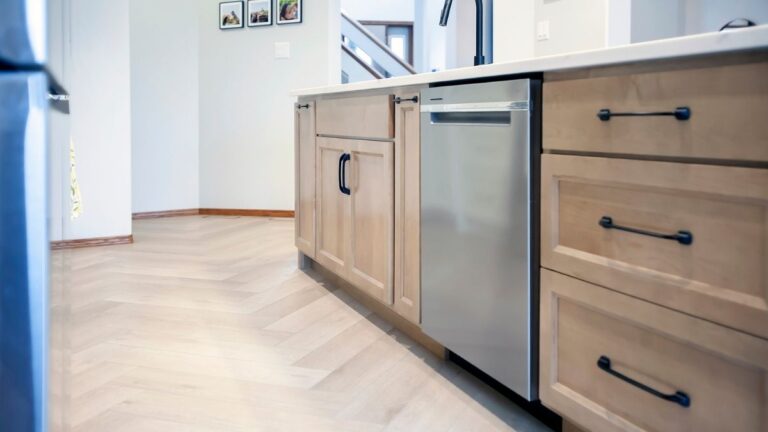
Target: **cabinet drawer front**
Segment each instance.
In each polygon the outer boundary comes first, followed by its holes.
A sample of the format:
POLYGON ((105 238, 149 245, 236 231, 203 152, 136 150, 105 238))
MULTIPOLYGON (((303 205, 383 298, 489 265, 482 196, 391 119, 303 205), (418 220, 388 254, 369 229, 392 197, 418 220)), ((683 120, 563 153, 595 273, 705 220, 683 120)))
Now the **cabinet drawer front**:
POLYGON ((768 62, 693 69, 547 82, 543 88, 543 145, 546 150, 557 150, 735 160, 768 161, 768 153, 768 95, 768 62), (691 111, 690 120, 676 120, 674 116, 612 117, 607 121, 600 120, 597 115, 600 110, 608 109, 613 113, 672 112, 678 107, 688 107, 691 111))
POLYGON ((592 431, 755 431, 765 431, 768 425, 768 341, 744 334, 560 274, 543 269, 541 281, 541 397, 544 404, 592 431), (650 392, 654 390, 666 395, 675 394, 680 402, 666 400, 650 392), (688 397, 688 407, 682 403, 684 397, 688 397), (597 364, 602 357, 604 368, 597 364))
POLYGON ((761 336, 768 337, 768 170, 572 156, 544 155, 542 165, 542 266, 761 336), (648 234, 678 235, 682 230, 691 234, 691 244, 684 244, 684 240, 658 238, 648 234), (615 227, 600 225, 608 217, 615 227))
POLYGON ((390 94, 380 96, 368 96, 321 100, 317 101, 316 107, 316 126, 318 134, 354 138, 394 139, 393 104, 393 98, 390 94))

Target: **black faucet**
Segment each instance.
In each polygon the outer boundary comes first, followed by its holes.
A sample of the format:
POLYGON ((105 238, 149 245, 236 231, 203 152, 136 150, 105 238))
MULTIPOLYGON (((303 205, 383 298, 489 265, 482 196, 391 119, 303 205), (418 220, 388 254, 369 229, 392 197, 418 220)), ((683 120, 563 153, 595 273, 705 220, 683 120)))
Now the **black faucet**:
MULTIPOLYGON (((483 40, 484 38, 483 23, 484 16, 483 11, 483 0, 475 0, 476 8, 476 54, 474 60, 474 66, 485 64, 485 58, 483 54, 483 40)), ((453 0, 446 0, 441 15, 439 25, 445 27, 447 24, 453 0)))

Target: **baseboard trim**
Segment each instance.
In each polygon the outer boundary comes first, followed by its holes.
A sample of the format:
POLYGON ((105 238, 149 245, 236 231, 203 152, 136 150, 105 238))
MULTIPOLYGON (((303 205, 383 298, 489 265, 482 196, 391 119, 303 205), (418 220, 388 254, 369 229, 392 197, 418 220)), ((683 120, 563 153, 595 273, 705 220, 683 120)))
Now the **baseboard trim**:
POLYGON ((133 213, 132 220, 139 220, 186 216, 202 215, 217 216, 236 216, 259 217, 286 218, 291 218, 295 217, 295 212, 291 210, 275 210, 253 209, 234 209, 212 208, 200 208, 198 209, 189 209, 133 213))
POLYGON ((59 250, 81 248, 89 247, 108 246, 129 244, 133 243, 133 235, 128 235, 126 236, 120 236, 106 237, 82 239, 64 240, 51 242, 51 250, 59 250))
POLYGON ((156 211, 150 212, 143 212, 133 213, 132 217, 134 221, 135 220, 151 219, 173 217, 184 216, 188 216, 199 215, 199 209, 181 209, 179 210, 156 211))
POLYGON ((266 217, 281 218, 291 218, 295 217, 295 212, 291 210, 272 210, 250 209, 229 209, 207 208, 202 208, 198 210, 200 215, 236 216, 266 217))

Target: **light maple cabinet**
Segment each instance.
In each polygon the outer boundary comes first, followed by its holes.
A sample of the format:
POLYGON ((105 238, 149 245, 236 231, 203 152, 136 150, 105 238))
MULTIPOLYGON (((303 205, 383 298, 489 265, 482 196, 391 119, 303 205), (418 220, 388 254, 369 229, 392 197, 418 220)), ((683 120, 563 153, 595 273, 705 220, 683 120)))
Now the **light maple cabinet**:
POLYGON ((315 258, 315 169, 316 157, 315 106, 314 102, 295 103, 295 167, 296 171, 295 188, 295 245, 304 255, 315 258))
POLYGON ((540 394, 545 404, 575 421, 588 431, 704 431, 768 431, 768 341, 545 269, 541 275, 541 365, 540 394))
POLYGON ((768 110, 765 54, 754 53, 732 56, 544 74, 543 145, 541 193, 540 396, 543 404, 589 431, 768 431, 768 260, 768 171, 765 167, 768 131, 764 117, 768 110))
POLYGON ((394 143, 387 141, 373 141, 318 137, 317 183, 318 187, 318 241, 316 258, 318 262, 348 280, 360 289, 383 303, 391 304, 394 268, 394 143))
POLYGON ((316 176, 317 198, 316 204, 317 224, 317 232, 316 261, 335 273, 342 275, 347 267, 348 243, 348 231, 344 225, 348 223, 349 203, 347 197, 341 190, 341 162, 346 154, 346 142, 339 139, 317 138, 317 171, 316 176))
POLYGON ((421 318, 420 255, 420 109, 418 92, 398 94, 398 102, 395 107, 395 252, 394 309, 402 316, 415 323, 419 323, 421 318))
POLYGON ((391 94, 357 95, 318 100, 312 126, 297 113, 297 197, 303 187, 315 189, 314 202, 297 198, 297 245, 304 243, 301 235, 314 226, 314 261, 347 281, 371 297, 386 305, 414 325, 420 323, 420 130, 419 95, 417 91, 404 89, 391 94), (314 148, 313 172, 308 161, 310 153, 305 144, 314 148), (314 127, 314 133, 310 138, 303 133, 314 127), (306 208, 299 207, 306 202, 306 208))

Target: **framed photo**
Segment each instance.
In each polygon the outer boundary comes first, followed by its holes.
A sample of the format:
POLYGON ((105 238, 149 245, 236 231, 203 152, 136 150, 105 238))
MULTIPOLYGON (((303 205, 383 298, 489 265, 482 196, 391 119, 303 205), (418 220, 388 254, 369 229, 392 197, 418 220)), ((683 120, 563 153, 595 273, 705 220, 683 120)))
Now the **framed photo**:
POLYGON ((219 29, 226 29, 243 28, 244 24, 244 6, 242 1, 231 1, 227 2, 223 2, 219 4, 219 29))
POLYGON ((266 26, 272 25, 272 0, 248 0, 247 26, 251 27, 266 26))
POLYGON ((302 23, 302 6, 303 0, 277 0, 277 24, 287 24, 302 23))

